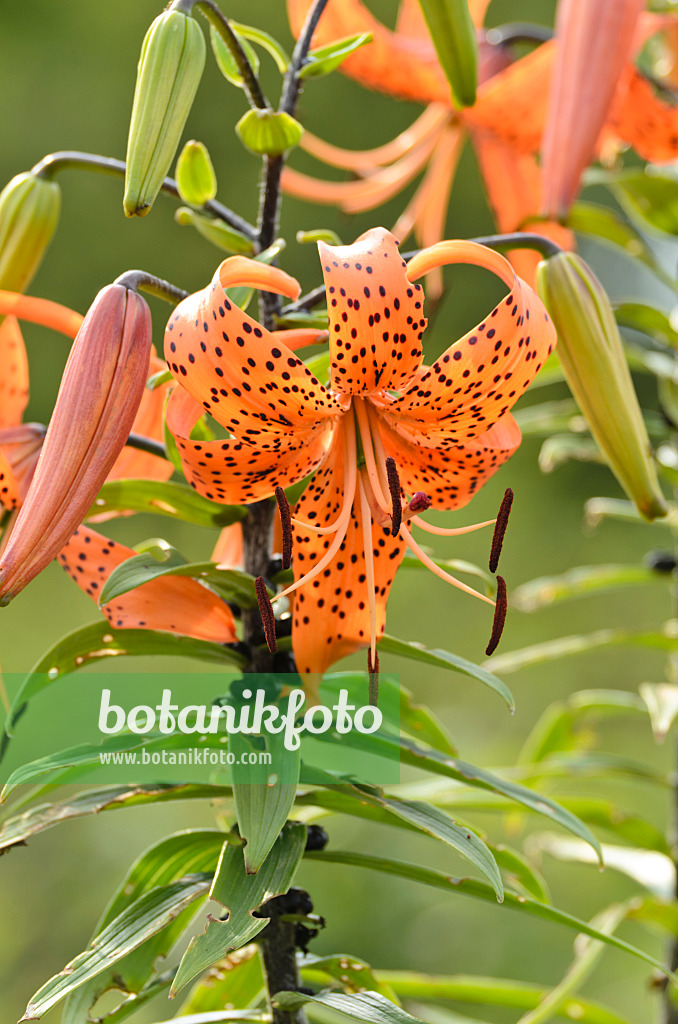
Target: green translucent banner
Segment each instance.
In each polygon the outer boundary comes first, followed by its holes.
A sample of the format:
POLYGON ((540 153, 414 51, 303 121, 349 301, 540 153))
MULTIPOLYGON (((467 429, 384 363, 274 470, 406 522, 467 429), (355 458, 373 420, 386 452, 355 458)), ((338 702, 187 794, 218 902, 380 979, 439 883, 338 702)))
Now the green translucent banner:
POLYGON ((312 681, 318 688, 304 687, 299 675, 287 673, 242 676, 238 672, 124 673, 98 671, 51 677, 49 673, 26 676, 6 675, 4 679, 11 706, 4 718, 0 783, 4 784, 3 800, 21 784, 116 784, 193 782, 273 784, 298 778, 303 783, 339 783, 346 778, 380 786, 400 781, 399 741, 400 713, 398 684, 394 677, 383 678, 378 708, 367 704, 367 674, 356 672, 337 673, 312 681), (306 693, 317 692, 319 696, 307 700, 306 693))

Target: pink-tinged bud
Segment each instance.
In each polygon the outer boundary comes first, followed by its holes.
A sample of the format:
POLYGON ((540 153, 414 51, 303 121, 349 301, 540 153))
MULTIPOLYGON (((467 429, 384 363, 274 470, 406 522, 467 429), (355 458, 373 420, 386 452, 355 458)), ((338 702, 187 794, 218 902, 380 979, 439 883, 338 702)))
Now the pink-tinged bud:
POLYGON ((0 604, 6 604, 46 567, 64 546, 86 514, 127 439, 141 399, 148 372, 152 335, 150 310, 142 297, 121 285, 113 284, 99 292, 77 334, 66 366, 38 465, 7 545, 0 560, 0 604))
POLYGON ((645 0, 560 0, 557 11, 556 30, 558 48, 542 145, 542 162, 544 181, 544 215, 558 219, 566 214, 577 193, 582 173, 593 159, 598 138, 609 113, 617 85, 632 48, 635 28, 645 0))

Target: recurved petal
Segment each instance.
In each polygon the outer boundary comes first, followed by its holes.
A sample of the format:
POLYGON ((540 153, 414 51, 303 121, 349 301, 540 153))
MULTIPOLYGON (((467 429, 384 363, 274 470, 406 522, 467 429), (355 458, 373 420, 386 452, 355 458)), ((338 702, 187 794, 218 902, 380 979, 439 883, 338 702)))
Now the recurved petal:
POLYGON ((465 506, 497 469, 510 458, 520 444, 521 432, 513 416, 507 412, 499 422, 467 443, 442 450, 419 444, 413 434, 406 438, 379 417, 379 431, 386 455, 394 457, 403 491, 410 496, 419 491, 426 493, 432 499, 432 509, 457 509, 465 506))
POLYGON ((621 75, 630 55, 639 16, 645 5, 643 0, 560 0, 556 24, 557 49, 542 147, 542 163, 545 183, 544 212, 551 217, 563 217, 576 196, 583 171, 592 160, 600 133, 607 118, 621 75))
POLYGON ((410 283, 406 273, 406 265, 399 252, 395 238, 385 228, 375 228, 360 236, 353 245, 335 247, 318 243, 327 290, 333 389, 344 394, 368 394, 378 389, 399 389, 412 379, 420 365, 422 356, 421 338, 427 322, 423 315, 423 293, 421 286, 410 283))
POLYGON ((555 53, 554 43, 547 42, 489 79, 479 86, 475 106, 465 109, 463 117, 469 127, 483 130, 508 144, 514 152, 538 152, 546 116, 549 89, 555 53))
POLYGON ((0 429, 17 425, 21 422, 23 413, 28 401, 29 389, 28 363, 22 335, 18 321, 14 316, 8 316, 0 324, 0 429))
POLYGON ((624 75, 616 97, 609 126, 644 159, 659 163, 675 160, 678 156, 678 105, 657 95, 651 83, 633 66, 629 66, 624 75))
POLYGON ((314 427, 338 411, 338 406, 301 360, 291 350, 226 298, 224 288, 247 283, 296 298, 298 283, 281 271, 241 257, 233 257, 223 261, 209 286, 183 300, 171 317, 165 333, 165 357, 172 372, 181 385, 223 426, 241 440, 270 439, 293 430, 314 427))
POLYGON ((222 529, 212 554, 212 560, 216 562, 219 568, 228 569, 243 567, 243 540, 241 523, 237 522, 222 529))
POLYGON ((284 435, 267 435, 264 441, 257 444, 235 440, 193 441, 190 437, 191 431, 204 411, 182 388, 177 388, 170 397, 166 414, 168 427, 177 443, 186 479, 202 495, 212 500, 227 504, 256 501, 272 495, 276 486, 285 487, 297 482, 313 471, 325 459, 332 435, 332 424, 327 420, 315 429, 300 430, 284 435))
MULTIPOLYGON (((298 670, 303 673, 322 673, 334 662, 368 645, 370 641, 370 623, 362 516, 359 502, 355 499, 345 540, 331 564, 314 579, 294 593, 292 644, 298 670)), ((344 477, 342 446, 337 440, 325 465, 315 474, 295 508, 294 517, 326 527, 337 519, 342 506, 344 477)), ((371 530, 375 575, 377 637, 383 635, 388 595, 405 547, 400 537, 392 538, 389 530, 372 523, 371 530)), ((320 535, 294 523, 293 567, 296 580, 308 572, 331 544, 334 534, 320 535)))
MULTIPOLYGON (((234 618, 228 605, 196 580, 184 577, 163 577, 144 584, 140 587, 116 599, 101 609, 113 628, 148 629, 170 632, 219 643, 233 643, 237 641, 234 618)), ((97 603, 104 584, 113 569, 136 554, 134 550, 111 540, 84 526, 80 527, 58 556, 58 561, 83 591, 97 603)))
POLYGON ((499 276, 512 290, 480 324, 452 346, 431 367, 422 367, 419 375, 405 393, 384 408, 383 416, 402 434, 434 447, 448 447, 467 443, 487 431, 511 409, 548 357, 556 343, 555 329, 539 297, 523 280, 517 277, 506 259, 493 251, 469 242, 442 242, 421 253, 410 262, 408 273, 415 278, 444 263, 464 262, 486 267, 499 276))
MULTIPOLYGON (((431 39, 418 34, 411 36, 390 30, 377 20, 360 0, 341 0, 327 5, 313 38, 313 47, 319 47, 357 33, 371 32, 374 40, 348 57, 341 65, 342 72, 369 88, 422 103, 439 102, 449 104, 449 85, 440 66, 431 39)), ((311 5, 310 0, 287 0, 288 13, 293 33, 298 36, 311 5)))

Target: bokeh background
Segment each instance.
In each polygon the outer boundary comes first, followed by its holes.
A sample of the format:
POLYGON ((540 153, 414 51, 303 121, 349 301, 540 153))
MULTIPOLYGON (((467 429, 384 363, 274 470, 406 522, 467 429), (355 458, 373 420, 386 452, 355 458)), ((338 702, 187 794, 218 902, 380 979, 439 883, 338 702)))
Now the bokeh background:
MULTIPOLYGON (((154 1, 31 0, 30 4, 0 4, 0 182, 28 168, 50 151, 76 148, 124 158, 137 57, 144 32, 161 5, 154 1)), ((573 933, 492 907, 358 871, 313 865, 303 867, 300 880, 329 924, 312 951, 354 953, 381 967, 516 977, 552 985, 559 980, 571 956, 573 933)), ((213 810, 204 802, 136 810, 74 822, 45 833, 0 861, 0 1020, 15 1021, 38 986, 84 948, 110 892, 142 850, 170 830, 213 823, 213 810)), ((62 174, 63 212, 58 234, 30 291, 85 311, 98 289, 128 268, 141 267, 194 291, 209 279, 221 256, 189 229, 173 223, 174 202, 161 197, 149 218, 129 222, 122 216, 122 183, 106 176, 74 171, 62 174)), ((636 562, 665 539, 660 528, 610 523, 591 533, 582 527, 582 503, 593 494, 621 496, 612 475, 600 466, 570 464, 545 477, 537 467, 539 441, 529 440, 458 519, 477 522, 492 516, 507 485, 517 493, 502 566, 510 585, 596 561, 636 562)), ((585 686, 637 689, 639 682, 663 679, 663 655, 656 652, 625 650, 598 653, 506 677, 518 701, 514 718, 496 696, 465 677, 390 659, 388 666, 445 721, 466 760, 485 766, 511 765, 528 731, 549 703, 585 686)), ((451 590, 424 571, 404 570, 397 579, 389 609, 389 632, 481 661, 490 626, 487 607, 451 590)), ((98 616, 92 604, 54 564, 0 616, 0 656, 5 672, 24 672, 59 637, 98 616)), ((338 144, 361 149, 385 142, 413 121, 419 108, 378 97, 337 74, 308 84, 298 112, 307 128, 338 144)), ((210 59, 185 134, 208 145, 219 177, 219 199, 252 219, 256 210, 258 162, 234 137, 233 126, 246 108, 242 94, 223 80, 210 59)), ((512 613, 501 649, 604 626, 656 625, 671 614, 667 587, 657 586, 574 602, 530 616, 512 613)), ((289 243, 281 264, 309 289, 321 280, 314 247, 295 244, 296 229, 331 227, 347 242, 378 222, 390 227, 403 206, 401 196, 378 214, 352 217, 285 199, 281 232, 289 243)), ((425 336, 427 355, 435 354, 479 320, 498 296, 481 272, 453 269, 447 279, 449 288, 425 336)), ((584 917, 634 891, 631 883, 613 872, 544 862, 556 904, 584 917)), ((586 986, 587 995, 608 1001, 640 1024, 653 1015, 649 970, 611 950, 586 986)), ((331 825, 332 845, 418 860, 460 874, 461 861, 400 831, 338 819, 331 825)), ((25 326, 33 382, 29 419, 47 421, 67 352, 67 341, 39 327, 25 326)), ((455 184, 448 220, 448 237, 469 237, 493 228, 473 158, 467 150, 455 184)), ((191 558, 208 558, 217 533, 141 516, 110 524, 111 535, 130 544, 162 535, 191 558)), ((671 768, 671 744, 655 748, 647 725, 633 718, 605 730, 606 745, 667 772, 671 768)), ((283 0, 227 0, 222 8, 235 19, 264 27, 291 48, 283 0)), ((671 804, 669 790, 630 782, 608 789, 624 807, 635 807, 664 828, 671 804)), ((640 269, 618 266, 602 248, 585 250, 614 294, 636 297, 652 285, 640 269)), ((552 0, 494 0, 488 23, 527 20, 552 24, 552 0)), ((489 537, 478 534, 435 543, 441 554, 485 562, 489 537)), ((660 955, 662 941, 627 925, 622 934, 660 955)), ((522 405, 567 395, 562 385, 531 392, 522 405)), ((157 343, 161 337, 168 307, 152 299, 157 343)), ((278 78, 271 61, 262 56, 265 84, 275 97, 278 78)), ((177 1010, 165 1004, 138 1016, 140 1022, 164 1019, 177 1010)), ((383 0, 374 7, 388 22, 396 4, 383 0)), ((485 1010, 487 1020, 510 1021, 519 1015, 485 1010)), ((297 153, 293 165, 310 170, 311 162, 297 153)), ((641 392, 651 404, 654 395, 641 380, 641 392)), ((175 660, 152 668, 181 669, 175 660)), ((668 309, 672 296, 657 296, 668 309)))

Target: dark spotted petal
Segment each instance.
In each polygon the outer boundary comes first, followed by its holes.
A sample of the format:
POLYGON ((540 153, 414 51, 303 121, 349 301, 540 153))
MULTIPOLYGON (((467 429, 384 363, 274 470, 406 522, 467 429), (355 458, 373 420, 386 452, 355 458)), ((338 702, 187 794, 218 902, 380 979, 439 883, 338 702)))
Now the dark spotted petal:
MULTIPOLYGON (((314 579, 294 593, 292 642, 297 668, 304 673, 322 673, 330 664, 370 644, 370 622, 361 503, 355 498, 345 539, 331 564, 314 579)), ((336 522, 342 507, 344 484, 343 449, 341 439, 338 435, 326 463, 315 475, 305 490, 293 513, 294 517, 322 528, 336 522)), ((379 638, 384 630, 388 594, 405 549, 404 541, 390 536, 390 530, 372 523, 376 602, 376 634, 379 638)), ((330 546, 335 534, 317 534, 294 522, 293 565, 295 581, 309 572, 330 546)))
POLYGON ((327 419, 314 429, 298 430, 287 435, 262 435, 266 440, 255 445, 236 440, 194 441, 190 439, 191 431, 203 413, 202 408, 183 389, 179 388, 172 393, 167 408, 167 425, 177 443, 184 472, 189 483, 202 495, 212 500, 228 504, 254 501, 273 495, 276 486, 286 487, 302 479, 313 471, 325 459, 332 435, 332 426, 327 419))
POLYGON ((206 288, 190 296, 179 305, 168 323, 165 335, 165 356, 172 373, 189 394, 240 440, 254 440, 265 435, 284 434, 296 429, 313 427, 339 411, 338 406, 301 360, 277 338, 273 337, 253 319, 228 300, 223 289, 237 285, 246 284, 293 296, 298 293, 298 284, 282 271, 242 257, 232 257, 223 262, 206 288))
MULTIPOLYGON (((189 578, 167 576, 148 582, 111 602, 101 610, 114 628, 143 628, 169 632, 220 643, 234 643, 237 639, 233 616, 227 604, 197 581, 189 578)), ((84 526, 80 527, 58 556, 58 561, 83 591, 96 602, 108 577, 115 567, 136 554, 134 550, 111 540, 84 526)))
POLYGON ((496 470, 510 458, 520 444, 521 432, 513 416, 508 412, 500 421, 487 431, 465 444, 443 450, 419 445, 411 436, 406 439, 379 418, 379 431, 385 451, 395 459, 402 488, 408 496, 422 491, 431 498, 431 509, 457 509, 465 506, 496 470))
POLYGON ((423 293, 421 286, 412 284, 406 276, 406 265, 399 253, 395 238, 382 227, 364 233, 353 245, 334 247, 319 242, 319 249, 327 292, 333 389, 344 394, 369 394, 378 389, 400 389, 410 381, 420 366, 422 357, 421 337, 427 322, 423 315, 423 293))
POLYGON ((508 261, 495 252, 471 242, 441 242, 412 259, 408 272, 417 277, 442 263, 455 262, 473 263, 490 269, 504 280, 512 291, 485 320, 445 352, 431 367, 423 368, 413 385, 400 397, 384 408, 383 416, 403 435, 411 434, 416 443, 445 448, 465 444, 487 431, 509 411, 531 382, 555 346, 556 336, 553 325, 536 293, 514 273, 508 261))

